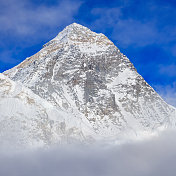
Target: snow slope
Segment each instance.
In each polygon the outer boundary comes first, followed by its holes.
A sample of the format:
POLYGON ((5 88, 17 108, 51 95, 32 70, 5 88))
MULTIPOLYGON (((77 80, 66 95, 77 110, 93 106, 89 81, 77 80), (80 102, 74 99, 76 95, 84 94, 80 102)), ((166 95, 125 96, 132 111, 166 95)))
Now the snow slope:
POLYGON ((68 113, 57 109, 52 105, 43 99, 36 95, 30 90, 26 88, 21 85, 14 82, 8 78, 1 74, 0 75, 0 148, 10 146, 13 148, 17 147, 17 148, 21 147, 25 148, 49 146, 50 145, 60 143, 68 143, 72 142, 89 140, 91 133, 88 126, 86 126, 86 121, 84 122, 68 113))

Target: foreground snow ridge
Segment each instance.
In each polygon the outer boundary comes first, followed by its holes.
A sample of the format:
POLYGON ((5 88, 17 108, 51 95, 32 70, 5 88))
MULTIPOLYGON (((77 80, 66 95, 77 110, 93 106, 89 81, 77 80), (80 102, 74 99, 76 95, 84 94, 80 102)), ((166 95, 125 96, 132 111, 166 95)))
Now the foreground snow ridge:
POLYGON ((0 123, 1 127, 0 140, 1 143, 7 143, 12 140, 15 144, 27 147, 41 146, 48 146, 52 144, 81 142, 82 143, 94 143, 95 141, 102 140, 119 143, 127 139, 143 139, 168 128, 175 128, 176 118, 176 109, 166 103, 142 77, 137 72, 133 65, 126 56, 122 54, 118 48, 103 34, 98 34, 79 24, 74 23, 68 26, 53 39, 43 46, 43 48, 36 54, 28 58, 18 65, 0 75, 0 123))

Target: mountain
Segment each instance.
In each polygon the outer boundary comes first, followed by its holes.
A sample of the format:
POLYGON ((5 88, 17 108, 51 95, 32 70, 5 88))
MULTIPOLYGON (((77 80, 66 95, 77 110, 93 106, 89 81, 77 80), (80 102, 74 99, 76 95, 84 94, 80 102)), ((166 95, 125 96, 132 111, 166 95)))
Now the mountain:
MULTIPOLYGON (((79 24, 74 23, 68 26, 53 39, 44 45, 42 49, 36 54, 28 58, 15 67, 3 73, 5 75, 18 84, 21 84, 31 90, 31 96, 33 94, 42 100, 40 102, 43 107, 43 101, 50 105, 44 107, 46 111, 51 105, 56 111, 68 113, 66 117, 61 116, 57 117, 67 119, 68 125, 70 120, 82 124, 82 121, 87 124, 79 127, 79 131, 83 132, 86 126, 88 126, 89 136, 94 139, 95 137, 108 139, 126 135, 126 136, 141 137, 152 134, 158 130, 175 127, 176 115, 176 109, 165 102, 143 78, 137 71, 134 66, 125 55, 123 55, 117 47, 103 34, 98 34, 79 24)), ((40 121, 44 116, 39 113, 38 115, 30 113, 28 117, 32 119, 34 118, 40 121)), ((85 137, 88 133, 84 132, 85 137)), ((34 104, 34 110, 36 110, 34 104)))

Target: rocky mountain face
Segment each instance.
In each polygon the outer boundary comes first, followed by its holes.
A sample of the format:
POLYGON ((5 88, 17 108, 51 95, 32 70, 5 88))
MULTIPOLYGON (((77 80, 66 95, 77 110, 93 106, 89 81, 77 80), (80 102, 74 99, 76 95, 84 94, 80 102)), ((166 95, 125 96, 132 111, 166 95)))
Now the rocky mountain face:
MULTIPOLYGON (((49 42, 36 54, 28 58, 18 65, 3 73, 13 81, 18 82, 27 87, 35 94, 49 103, 59 112, 65 112, 70 115, 65 116, 63 122, 66 118, 70 124, 70 119, 79 123, 85 122, 86 125, 79 125, 79 131, 84 131, 85 126, 89 128, 91 138, 97 136, 101 138, 115 138, 119 136, 127 135, 141 137, 161 129, 175 126, 176 116, 176 109, 164 102, 164 101, 144 79, 137 72, 133 65, 126 56, 122 54, 118 48, 103 34, 98 34, 83 26, 75 23, 68 26, 53 39, 49 42)), ((37 115, 31 115, 32 118, 39 119, 37 115)), ((67 128, 67 123, 64 123, 67 128)), ((85 131, 85 136, 87 135, 85 131)))

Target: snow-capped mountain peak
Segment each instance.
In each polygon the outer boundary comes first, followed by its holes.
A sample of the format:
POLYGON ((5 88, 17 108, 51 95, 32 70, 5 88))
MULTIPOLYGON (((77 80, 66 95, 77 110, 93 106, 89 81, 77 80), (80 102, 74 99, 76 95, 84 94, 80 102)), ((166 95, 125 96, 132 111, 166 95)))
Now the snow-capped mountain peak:
MULTIPOLYGON (((60 111, 65 111, 80 122, 88 125, 93 138, 97 135, 101 138, 115 138, 126 135, 139 137, 153 133, 160 129, 165 129, 169 127, 175 127, 176 115, 176 110, 165 102, 143 78, 137 72, 135 68, 128 58, 122 54, 119 50, 107 37, 102 34, 98 34, 83 26, 75 23, 68 26, 49 42, 36 54, 28 58, 17 66, 3 73, 13 80, 21 83, 30 89, 36 94, 47 101, 60 111)), ((85 125, 80 125, 81 132, 85 125)), ((84 136, 89 133, 84 132, 84 136)))
POLYGON ((44 47, 51 45, 53 45, 67 43, 71 45, 71 44, 82 45, 82 47, 91 48, 91 50, 89 48, 89 51, 94 51, 97 46, 99 47, 103 47, 101 50, 110 45, 113 45, 113 43, 104 35, 102 33, 98 34, 94 32, 89 29, 88 28, 76 23, 73 23, 68 26, 62 31, 53 39, 51 41, 44 45, 44 47))

